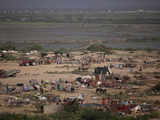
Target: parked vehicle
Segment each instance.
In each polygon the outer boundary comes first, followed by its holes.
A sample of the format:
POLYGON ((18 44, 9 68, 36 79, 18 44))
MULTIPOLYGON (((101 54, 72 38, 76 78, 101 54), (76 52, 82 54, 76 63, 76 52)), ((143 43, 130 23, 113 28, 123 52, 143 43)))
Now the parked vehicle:
POLYGON ((18 65, 23 66, 35 66, 39 64, 39 62, 37 60, 33 59, 25 59, 27 60, 22 60, 22 62, 18 65))

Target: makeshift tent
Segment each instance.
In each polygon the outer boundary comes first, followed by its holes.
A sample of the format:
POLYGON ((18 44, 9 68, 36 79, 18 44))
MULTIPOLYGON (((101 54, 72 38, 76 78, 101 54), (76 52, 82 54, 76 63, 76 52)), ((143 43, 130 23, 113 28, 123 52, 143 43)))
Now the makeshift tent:
POLYGON ((104 66, 105 67, 99 67, 95 68, 95 72, 94 72, 96 80, 97 81, 101 80, 105 80, 106 76, 106 75, 110 75, 111 73, 108 67, 104 66))
POLYGON ((110 74, 109 68, 105 66, 103 67, 99 67, 95 68, 95 72, 93 73, 98 74, 105 74, 109 73, 110 74))

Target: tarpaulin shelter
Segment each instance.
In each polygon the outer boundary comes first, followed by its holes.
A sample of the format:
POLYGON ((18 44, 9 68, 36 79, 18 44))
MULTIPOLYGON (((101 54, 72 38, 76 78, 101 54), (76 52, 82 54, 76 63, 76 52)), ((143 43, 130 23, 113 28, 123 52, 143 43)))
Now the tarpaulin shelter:
POLYGON ((109 68, 105 66, 103 67, 99 67, 95 68, 95 72, 94 73, 99 75, 100 74, 105 74, 109 73, 110 74, 109 68))
POLYGON ((105 80, 105 76, 109 74, 110 76, 111 73, 108 67, 106 66, 102 67, 99 67, 95 68, 94 74, 95 74, 96 81, 103 80, 105 80))

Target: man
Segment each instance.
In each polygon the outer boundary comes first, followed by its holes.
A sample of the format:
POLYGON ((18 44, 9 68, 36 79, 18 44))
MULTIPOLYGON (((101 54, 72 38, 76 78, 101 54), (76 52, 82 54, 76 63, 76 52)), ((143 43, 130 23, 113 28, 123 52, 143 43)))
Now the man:
POLYGON ((8 84, 6 84, 6 94, 8 94, 9 90, 8 84))
POLYGON ((44 92, 44 90, 42 86, 40 86, 40 91, 42 95, 44 92))
POLYGON ((74 86, 72 84, 71 88, 71 92, 74 92, 75 90, 74 86))
POLYGON ((43 113, 44 111, 44 105, 42 103, 40 106, 40 112, 43 113))

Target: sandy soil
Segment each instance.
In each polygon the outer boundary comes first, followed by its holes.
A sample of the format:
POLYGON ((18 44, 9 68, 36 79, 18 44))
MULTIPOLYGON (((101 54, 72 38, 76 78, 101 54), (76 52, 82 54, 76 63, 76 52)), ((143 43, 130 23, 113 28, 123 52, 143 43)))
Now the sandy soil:
MULTIPOLYGON (((59 64, 61 65, 53 64, 46 65, 32 66, 19 66, 18 62, 13 62, 9 61, 7 62, 0 62, 0 69, 9 70, 16 69, 21 71, 22 72, 18 73, 16 77, 4 78, 0 78, 0 82, 3 84, 10 84, 23 83, 28 84, 29 80, 33 80, 42 81, 40 80, 49 81, 56 81, 60 79, 58 78, 62 78, 63 80, 74 81, 76 78, 82 76, 78 74, 72 74, 71 72, 77 69, 79 65, 65 64, 59 64), (50 72, 54 74, 50 74, 47 72, 50 72), (65 67, 68 66, 70 67, 65 67)), ((114 55, 105 56, 108 58, 120 58, 118 57, 126 58, 130 57, 134 60, 136 64, 141 65, 142 65, 144 60, 151 61, 159 60, 160 57, 158 56, 157 52, 148 53, 143 51, 137 51, 134 53, 130 53, 127 51, 114 51, 114 55)), ((86 99, 85 103, 101 103, 101 96, 97 96, 95 92, 95 89, 82 88, 78 89, 77 89, 75 93, 68 93, 56 91, 52 91, 53 94, 59 95, 63 98, 67 96, 78 96, 80 92, 81 93, 84 93, 86 99), (96 96, 96 100, 92 98, 96 96)), ((139 86, 138 92, 142 92, 154 85, 160 80, 153 77, 153 75, 148 75, 148 73, 159 72, 160 72, 160 68, 156 68, 156 64, 155 66, 147 67, 141 72, 146 78, 138 81, 144 81, 145 85, 143 86, 139 86)), ((0 112, 16 112, 20 113, 23 112, 27 112, 32 113, 32 111, 36 108, 29 106, 25 106, 18 108, 15 107, 11 109, 3 106, 5 99, 6 95, 0 95, 0 104, 1 102, 0 108, 4 108, 0 110, 0 112)), ((130 81, 137 81, 135 77, 134 78, 135 74, 130 72, 130 69, 126 68, 120 69, 115 68, 111 69, 111 71, 116 74, 125 75, 132 77, 130 81)), ((102 66, 110 64, 117 64, 121 63, 122 64, 124 62, 105 62, 107 63, 99 64, 92 64, 89 70, 88 70, 92 75, 94 71, 94 68, 98 66, 102 66)), ((156 100, 160 100, 160 96, 147 96, 147 100, 146 98, 142 98, 140 99, 148 101, 150 100, 154 101, 156 100)), ((107 93, 114 94, 115 94, 126 90, 122 89, 115 89, 109 88, 107 93)), ((76 52, 72 53, 74 56, 74 58, 80 58, 80 52, 76 52)), ((138 71, 138 68, 136 67, 133 72, 138 71)), ((90 55, 92 54, 87 54, 90 55)))

